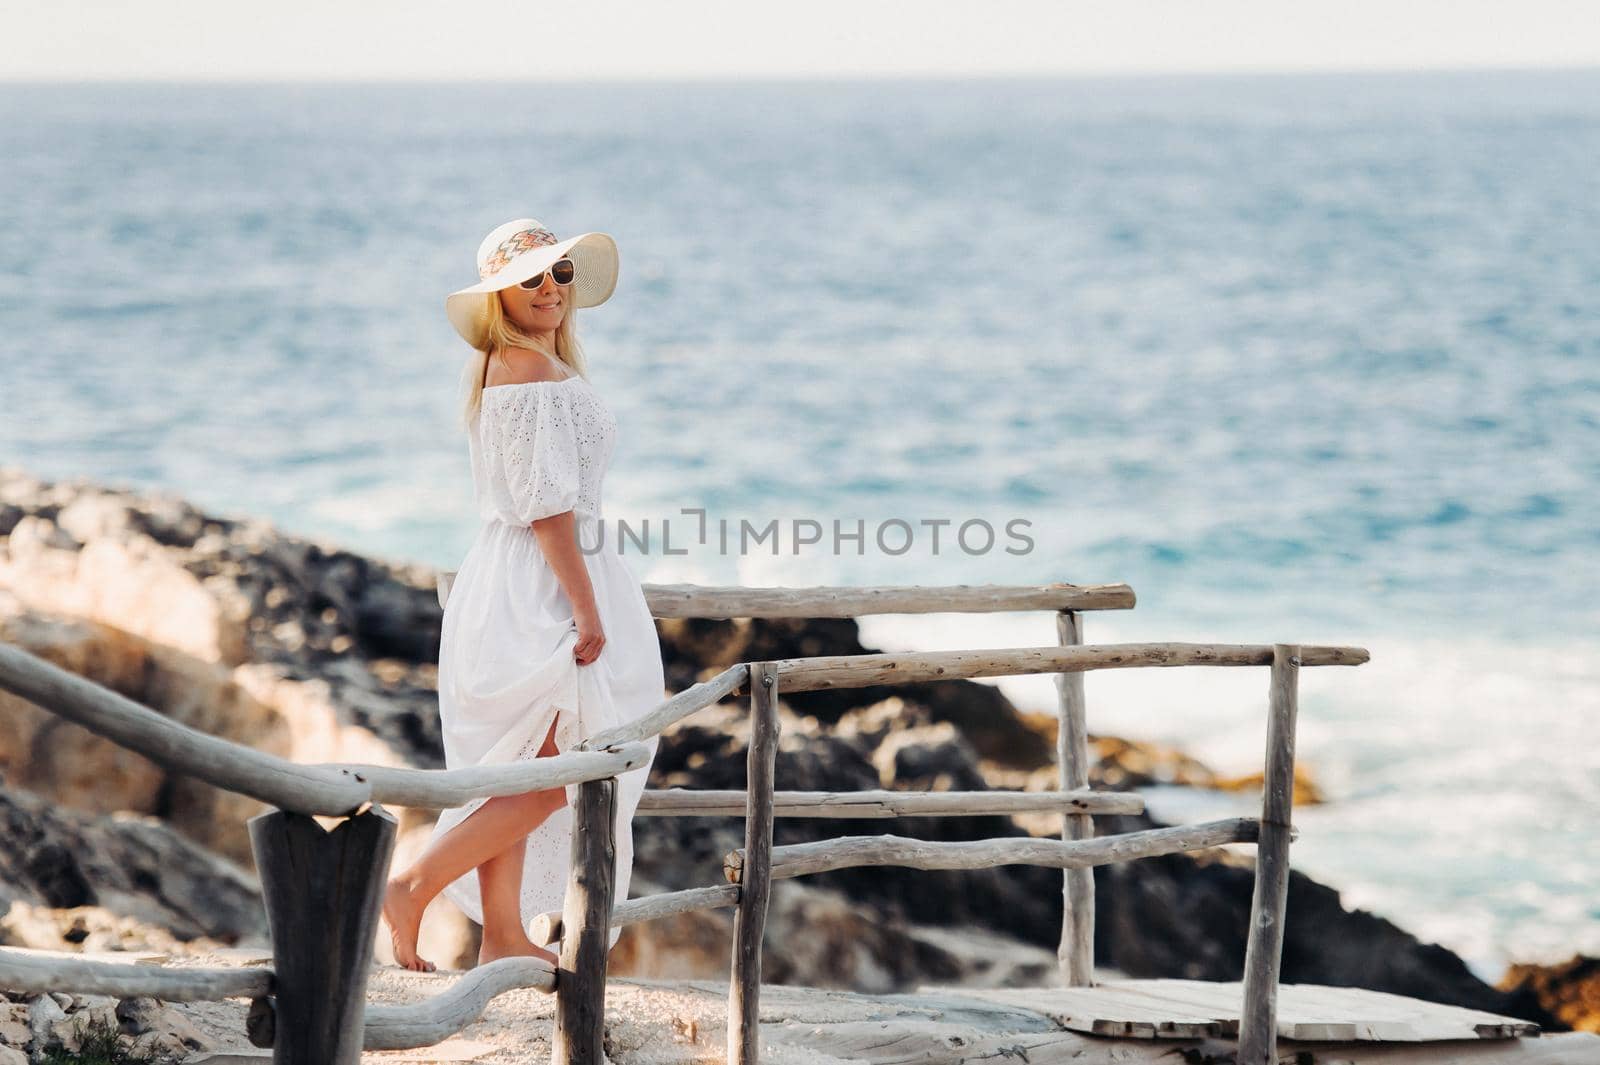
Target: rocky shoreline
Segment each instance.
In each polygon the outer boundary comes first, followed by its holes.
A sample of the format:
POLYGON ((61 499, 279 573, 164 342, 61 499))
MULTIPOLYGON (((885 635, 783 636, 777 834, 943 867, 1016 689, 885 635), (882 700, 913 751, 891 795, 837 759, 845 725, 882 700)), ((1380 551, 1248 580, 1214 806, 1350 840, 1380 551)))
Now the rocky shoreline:
MULTIPOLYGON (((442 767, 434 682, 440 619, 432 570, 286 534, 261 521, 203 513, 179 498, 78 481, 42 482, 13 467, 0 467, 0 637, 201 730, 305 763, 349 761, 442 767)), ((61 950, 152 951, 171 956, 267 945, 244 822, 262 805, 174 773, 0 692, 0 944, 61 950)), ((881 868, 846 870, 775 884, 763 975, 768 982, 886 994, 928 983, 990 987, 1053 983, 1062 906, 1060 871, 1011 866, 977 872, 935 872, 881 868)), ((777 778, 786 790, 1053 788, 1053 719, 1021 714, 996 688, 961 680, 782 696, 777 778)), ((1498 989, 1474 977, 1459 957, 1365 911, 1344 909, 1336 891, 1297 873, 1291 876, 1283 980, 1367 987, 1534 1020, 1550 1029, 1600 1027, 1594 959, 1551 967, 1518 967, 1498 989)), ((1252 876, 1248 856, 1226 850, 1097 868, 1097 961, 1125 975, 1237 980, 1242 967, 1252 876)), ((676 691, 740 660, 866 652, 852 620, 801 621, 658 621, 669 687, 676 691)), ((635 824, 635 895, 720 882, 721 856, 743 842, 738 818, 640 818, 635 824)), ((643 979, 713 979, 726 974, 732 915, 718 910, 626 929, 612 957, 613 973, 643 979)), ((728 701, 664 733, 650 787, 743 788, 747 737, 744 706, 728 701)), ((880 831, 946 841, 1054 832, 1048 815, 846 821, 778 819, 777 844, 880 831)), ((1180 752, 1095 736, 1094 787, 1133 788, 1152 782, 1250 788, 1252 781, 1224 781, 1180 752)), ((445 968, 465 968, 476 955, 476 927, 442 903, 429 908, 419 948, 445 968)), ((424 845, 432 812, 401 809, 397 864, 424 845)), ((50 1012, 34 997, 0 1013, 0 1065, 23 1025, 16 1010, 50 1012)), ((1102 834, 1155 824, 1149 817, 1099 819, 1102 834)), ((1296 801, 1316 801, 1314 780, 1304 779, 1296 801)))

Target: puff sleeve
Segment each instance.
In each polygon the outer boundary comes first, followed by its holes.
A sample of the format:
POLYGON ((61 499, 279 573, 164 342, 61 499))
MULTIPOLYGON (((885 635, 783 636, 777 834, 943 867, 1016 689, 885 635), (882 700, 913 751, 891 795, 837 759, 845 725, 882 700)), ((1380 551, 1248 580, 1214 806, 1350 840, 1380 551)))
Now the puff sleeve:
POLYGON ((542 384, 520 390, 514 401, 501 410, 488 439, 492 441, 488 446, 491 473, 503 488, 500 503, 510 519, 523 524, 574 509, 579 504, 581 489, 581 466, 576 413, 571 406, 569 390, 542 384))

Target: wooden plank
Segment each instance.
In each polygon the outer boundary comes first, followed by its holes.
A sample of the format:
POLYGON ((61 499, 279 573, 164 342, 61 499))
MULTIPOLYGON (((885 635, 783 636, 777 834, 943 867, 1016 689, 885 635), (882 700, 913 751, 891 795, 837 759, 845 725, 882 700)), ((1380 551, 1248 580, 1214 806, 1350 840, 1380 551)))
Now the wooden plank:
MULTIPOLYGON (((978 585, 841 587, 837 586, 784 587, 706 586, 687 584, 667 585, 646 583, 642 587, 652 615, 656 619, 795 618, 845 618, 894 613, 975 613, 1044 610, 1132 609, 1137 599, 1127 584, 1076 585, 1061 583, 1033 586, 978 585)), ((458 570, 436 571, 436 597, 441 608, 445 606, 458 570)))
POLYGON ((672 585, 645 584, 644 592, 654 618, 849 618, 881 614, 1010 612, 1008 611, 1131 609, 1135 604, 1134 592, 1125 584, 1077 585, 1058 583, 1034 586, 981 585, 840 587, 836 586, 767 587, 672 585))
MULTIPOLYGON (((1312 1065, 1589 1065, 1600 1060, 1600 1037, 1587 1033, 1563 1033, 1559 1036, 1520 1040, 1460 1040, 1400 1043, 1296 1041, 1282 1050, 1281 1065, 1308 1063, 1312 1065)), ((1231 1062, 1234 1047, 1227 1042, 1203 1041, 1183 1050, 1194 1062, 1231 1062)), ((1172 1043, 1152 1044, 1172 1048, 1172 1043)))
POLYGON ((614 750, 587 749, 519 763, 452 770, 429 770, 361 763, 300 764, 196 730, 11 645, 0 643, 0 689, 19 695, 47 711, 105 737, 163 767, 260 800, 282 811, 310 815, 347 816, 369 803, 438 809, 454 808, 478 797, 518 794, 621 773, 646 763, 650 752, 643 744, 618 745, 614 750))
MULTIPOLYGON (((73 959, 86 962, 103 962, 130 965, 160 965, 171 959, 172 955, 167 952, 99 950, 71 951, 15 946, 6 946, 5 950, 9 955, 27 957, 42 961, 62 959, 73 959)), ((270 964, 270 955, 266 958, 270 964)))
MULTIPOLYGON (((693 911, 737 905, 739 900, 738 885, 722 884, 654 894, 617 903, 613 909, 611 923, 613 927, 642 922, 693 911)), ((544 946, 562 937, 562 915, 559 910, 538 915, 530 924, 529 936, 535 944, 544 946)))
POLYGON ((771 662, 751 664, 751 732, 747 760, 748 807, 739 904, 735 916, 726 1057, 728 1065, 757 1065, 759 1049, 761 946, 771 893, 773 842, 773 806, 775 759, 779 738, 777 707, 778 673, 771 662))
MULTIPOLYGON (((498 1044, 480 1040, 450 1039, 414 1053, 394 1052, 384 1054, 380 1060, 384 1063, 402 1063, 406 1065, 443 1065, 447 1063, 480 1061, 503 1048, 498 1044)), ((185 1058, 182 1065, 270 1065, 273 1059, 271 1050, 243 1049, 238 1048, 211 1052, 185 1058)))
MULTIPOLYGON (((1138 1038, 1237 1038, 1244 996, 1241 983, 1168 979, 1129 979, 1104 982, 1089 988, 959 990, 960 994, 1037 1010, 1073 1030, 1138 1038)), ((1482 1032, 1514 1027, 1523 1035, 1537 1035, 1538 1026, 1511 1018, 1360 988, 1296 984, 1280 986, 1277 1037, 1302 1042, 1443 1042, 1487 1038, 1482 1032)))
POLYGON ((559 1065, 608 1065, 603 1049, 607 959, 610 948, 610 926, 616 871, 615 829, 617 780, 613 777, 580 783, 574 808, 569 877, 564 899, 563 926, 566 932, 561 939, 556 977, 557 1004, 552 1042, 552 1061, 559 1065))
POLYGON ((59 991, 122 996, 151 996, 170 1001, 209 1001, 267 994, 272 985, 272 971, 265 969, 210 968, 171 968, 149 964, 124 964, 85 959, 69 952, 44 952, 11 947, 0 947, 0 989, 25 992, 59 991))
MULTIPOLYGON (((398 828, 395 818, 376 804, 327 831, 311 816, 278 810, 251 817, 247 825, 260 878, 274 956, 271 1004, 276 1065, 358 1065, 363 1046, 365 1001, 382 894, 398 828)), ((259 971, 240 969, 240 975, 259 971)))
POLYGON ((651 750, 642 743, 629 743, 605 750, 573 749, 550 756, 448 770, 410 768, 361 763, 341 763, 334 767, 350 771, 370 786, 374 801, 409 807, 432 809, 452 809, 478 798, 521 794, 528 791, 545 790, 616 775, 647 764, 651 750))
POLYGON ((1186 986, 1190 981, 1169 981, 1135 979, 1110 981, 1097 985, 1096 990, 1117 991, 1127 1002, 1142 1002, 1151 1007, 1164 1007, 1170 1012, 1188 1013, 1209 1019, 1217 1026, 1216 1034, 1225 1038, 1237 1038, 1241 1003, 1240 988, 1237 983, 1224 983, 1217 985, 1225 992, 1223 997, 1214 997, 1202 991, 1192 991, 1186 986), (1151 986, 1156 984, 1175 985, 1157 989, 1151 986))
POLYGON ((38 707, 138 753, 166 769, 193 776, 221 788, 249 796, 288 812, 341 816, 353 813, 371 798, 371 786, 341 766, 305 766, 201 732, 6 642, 0 642, 0 688, 25 699, 38 707))
MULTIPOLYGON (((1170 1002, 1176 1007, 1197 1009, 1219 1020, 1224 1037, 1238 1038, 1243 994, 1239 983, 1177 980, 1140 980, 1117 984, 1130 994, 1146 996, 1149 1000, 1170 1002)), ((1296 1011, 1296 1005, 1278 1001, 1277 1032, 1279 1038, 1315 1039, 1327 1041, 1348 1041, 1378 1037, 1376 1028, 1364 1027, 1358 1020, 1345 1018, 1343 1011, 1308 1011, 1303 1015, 1296 1011)), ((1393 1036, 1409 1039, 1411 1028, 1393 1025, 1393 1036)))
POLYGON ((603 731, 577 744, 577 750, 599 750, 619 744, 637 742, 660 734, 677 722, 690 716, 747 686, 750 666, 745 663, 738 663, 724 670, 714 677, 693 686, 673 696, 657 708, 634 720, 603 731))
POLYGON ((512 989, 529 988, 549 993, 556 990, 556 972, 550 963, 541 958, 512 956, 474 967, 452 981, 447 989, 418 1001, 386 1005, 368 1004, 365 1014, 364 1048, 368 1050, 389 1050, 431 1047, 452 1036, 481 1017, 489 1002, 497 996, 512 989))
POLYGON ((1294 756, 1298 671, 1304 659, 1300 645, 1278 644, 1272 647, 1263 803, 1243 979, 1243 1001, 1237 1065, 1276 1065, 1276 1009, 1289 876, 1290 829, 1294 778, 1294 756))
MULTIPOLYGON (((1135 792, 1094 791, 1084 786, 1070 791, 1024 791, 1002 790, 931 792, 868 790, 850 792, 780 791, 774 794, 775 817, 861 818, 892 818, 908 816, 973 816, 1010 813, 1063 811, 1082 815, 1134 815, 1144 812, 1144 798, 1135 792)), ((637 816, 743 816, 747 809, 747 791, 735 789, 689 789, 678 787, 643 791, 637 816)))
MULTIPOLYGON (((1058 947, 1058 960, 1063 982, 1069 986, 1088 986, 1093 983, 1095 910, 1094 873, 1090 866, 1063 870, 1063 925, 1058 947)), ((1056 675, 1058 694, 1057 756, 1059 789, 1063 794, 1088 789, 1089 758, 1084 681, 1082 672, 1065 672, 1056 675)), ((1081 619, 1074 611, 1061 611, 1056 614, 1058 643, 1065 648, 1082 645, 1081 619)), ((1092 817, 1069 812, 1063 815, 1061 839, 1068 842, 1090 839, 1095 833, 1092 817)))
POLYGON ((1408 1023, 1414 1028, 1416 1039, 1425 1041, 1468 1038, 1503 1039, 1537 1035, 1541 1030, 1540 1025, 1522 1019, 1365 988, 1282 984, 1283 998, 1297 1001, 1308 1000, 1324 1008, 1340 1006, 1364 1018, 1378 1018, 1408 1023))
MULTIPOLYGON (((774 848, 771 859, 771 876, 784 878, 859 866, 888 865, 924 869, 982 869, 1004 864, 1026 864, 1062 868, 1093 866, 1256 840, 1257 824, 1253 818, 1232 819, 1138 831, 1069 842, 1045 838, 1015 837, 967 841, 932 841, 892 835, 846 836, 774 848)), ((731 851, 724 859, 724 873, 729 883, 740 883, 745 850, 731 851)))
MULTIPOLYGON (((1196 666, 1241 667, 1269 665, 1273 660, 1274 646, 1254 645, 1173 643, 1120 644, 887 653, 797 658, 776 661, 780 677, 787 691, 808 691, 969 678, 1111 669, 1196 666)), ((1371 656, 1363 647, 1307 646, 1300 649, 1301 666, 1360 665, 1371 656)))
MULTIPOLYGON (((768 1025, 767 1040, 780 1045, 796 1060, 844 1061, 866 1065, 1179 1065, 1184 1062, 1224 1063, 1232 1059, 1232 1044, 1211 1038, 1189 1041, 1111 1040, 1075 1031, 980 1034, 975 1038, 953 1026, 898 1020, 768 1025)), ((1484 1042, 1416 1045, 1342 1044, 1296 1044, 1294 1061, 1307 1065, 1589 1065, 1600 1060, 1600 1036, 1584 1033, 1564 1033, 1559 1036, 1505 1043, 1484 1042)))
POLYGON ((1103 983, 1092 987, 981 989, 945 987, 919 989, 1028 1009, 1043 1014, 1064 1028, 1098 1035, 1128 1038, 1205 1038, 1221 1034, 1218 1024, 1211 1018, 1197 1012, 1175 1008, 1170 1005, 1120 993, 1111 985, 1103 983))
POLYGON ((1278 1029, 1280 1037, 1301 1040, 1347 1038, 1365 1041, 1406 1042, 1471 1037, 1470 1027, 1459 1027, 1429 1035, 1417 1021, 1425 1019, 1425 1013, 1416 1008, 1427 1005, 1411 999, 1413 1005, 1401 1010, 1383 1005, 1376 995, 1363 989, 1310 985, 1280 985, 1278 1005, 1278 1029), (1354 1036, 1326 1036, 1322 1034, 1335 1018, 1345 1018, 1344 1025, 1355 1029, 1354 1036))

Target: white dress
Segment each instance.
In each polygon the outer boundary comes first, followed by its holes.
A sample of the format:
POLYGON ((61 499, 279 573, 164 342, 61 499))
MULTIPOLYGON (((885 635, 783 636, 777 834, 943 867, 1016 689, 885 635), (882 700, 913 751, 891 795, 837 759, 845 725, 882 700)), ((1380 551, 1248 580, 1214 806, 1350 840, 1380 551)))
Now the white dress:
MULTIPOLYGON (((437 689, 447 769, 535 758, 555 718, 555 746, 564 752, 580 739, 640 717, 662 703, 665 685, 659 643, 642 587, 608 538, 600 550, 601 486, 616 443, 617 422, 590 382, 575 375, 562 380, 487 386, 467 437, 480 528, 445 595, 437 689), (572 606, 528 522, 574 510, 579 542, 606 639, 598 659, 580 667, 573 654, 577 633, 572 606)), ((520 912, 524 930, 540 913, 562 910, 570 863, 572 811, 579 785, 566 786, 567 802, 532 831, 526 840, 520 912)), ((627 899, 633 860, 632 820, 649 772, 649 763, 617 776, 615 902, 627 899)), ((476 869, 450 883, 442 893, 474 922, 484 921, 476 869)), ((449 831, 488 800, 441 812, 431 839, 449 831)), ((645 740, 653 760, 659 740, 645 740)), ((609 944, 615 945, 621 929, 613 927, 609 944)))

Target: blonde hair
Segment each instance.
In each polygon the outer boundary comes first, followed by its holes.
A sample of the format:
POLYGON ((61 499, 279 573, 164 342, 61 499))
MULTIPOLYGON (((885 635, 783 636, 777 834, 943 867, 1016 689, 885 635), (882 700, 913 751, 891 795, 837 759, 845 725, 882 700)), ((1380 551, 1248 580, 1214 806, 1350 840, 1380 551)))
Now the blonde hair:
MULTIPOLYGON (((483 293, 486 310, 479 317, 481 332, 471 340, 474 352, 463 372, 463 387, 465 398, 462 413, 462 425, 469 426, 478 413, 489 360, 493 353, 512 346, 540 350, 540 344, 507 317, 500 299, 500 292, 483 293)), ((577 335, 576 309, 569 301, 561 323, 554 332, 555 357, 576 373, 587 378, 586 362, 577 335)))

